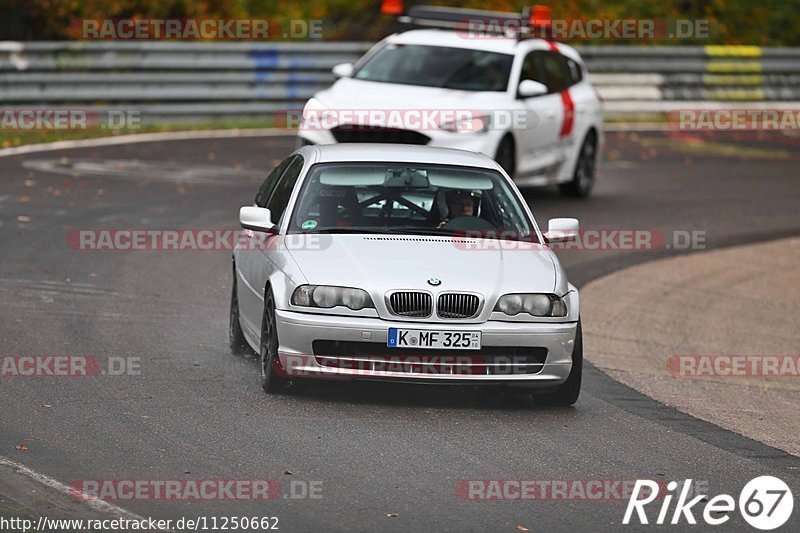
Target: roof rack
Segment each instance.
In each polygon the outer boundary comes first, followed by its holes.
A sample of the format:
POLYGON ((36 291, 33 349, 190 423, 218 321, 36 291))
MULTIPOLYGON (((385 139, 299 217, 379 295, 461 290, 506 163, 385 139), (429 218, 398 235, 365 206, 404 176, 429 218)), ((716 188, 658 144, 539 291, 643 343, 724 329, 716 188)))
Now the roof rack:
MULTIPOLYGON (((475 32, 490 35, 501 35, 505 37, 520 39, 533 38, 548 38, 551 26, 551 12, 549 7, 540 5, 524 8, 521 13, 515 13, 483 10, 422 5, 410 6, 405 14, 398 17, 399 22, 417 26, 475 32)), ((402 11, 402 4, 395 0, 384 0, 392 3, 392 11, 385 11, 395 15, 402 11)))

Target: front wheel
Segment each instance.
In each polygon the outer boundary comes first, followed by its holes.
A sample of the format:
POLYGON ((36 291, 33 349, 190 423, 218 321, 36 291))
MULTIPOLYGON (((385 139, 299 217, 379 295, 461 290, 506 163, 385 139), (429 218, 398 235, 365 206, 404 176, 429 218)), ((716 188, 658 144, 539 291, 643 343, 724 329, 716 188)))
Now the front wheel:
POLYGON ((558 388, 555 391, 541 395, 539 399, 544 403, 557 406, 570 406, 577 402, 580 393, 582 378, 582 365, 583 361, 582 338, 582 330, 580 318, 577 327, 572 356, 572 369, 566 381, 558 388))
POLYGON ((586 138, 581 147, 572 180, 558 185, 563 194, 570 196, 584 198, 589 196, 594 185, 595 180, 597 143, 595 133, 590 133, 586 138))
POLYGON ((261 386, 265 393, 272 394, 280 392, 287 384, 286 378, 280 375, 281 369, 278 357, 278 340, 276 323, 274 297, 270 288, 266 290, 260 346, 260 364, 261 386))
POLYGON ((496 153, 495 160, 512 179, 513 181, 515 174, 516 157, 515 154, 515 147, 513 139, 509 134, 502 139, 496 153))

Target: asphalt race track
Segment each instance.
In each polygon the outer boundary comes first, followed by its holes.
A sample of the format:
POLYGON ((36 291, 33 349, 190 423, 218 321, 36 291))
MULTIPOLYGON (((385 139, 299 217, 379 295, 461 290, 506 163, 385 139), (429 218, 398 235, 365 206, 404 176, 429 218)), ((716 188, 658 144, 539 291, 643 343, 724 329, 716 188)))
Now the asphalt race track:
MULTIPOLYGON (((276 479, 285 494, 307 482, 321 482, 321 499, 279 497, 273 501, 114 501, 139 515, 169 518, 208 516, 278 516, 281 531, 485 531, 620 530, 625 500, 465 501, 456 489, 462 479, 596 480, 700 480, 711 494, 738 494, 747 481, 762 474, 780 477, 800 496, 800 459, 671 410, 608 378, 590 366, 585 370, 583 395, 574 408, 547 408, 526 397, 505 397, 469 389, 376 384, 314 383, 271 398, 260 391, 256 359, 231 355, 227 345, 231 253, 224 251, 81 251, 70 245, 70 231, 81 229, 237 229, 238 207, 250 204, 263 174, 294 148, 292 137, 269 137, 170 141, 36 153, 0 158, 0 292, 2 355, 75 354, 139 359, 141 375, 45 378, 0 378, 0 454, 69 485, 79 480, 276 479)), ((800 234, 800 137, 777 133, 608 133, 599 183, 589 201, 565 199, 552 190, 525 191, 541 226, 555 216, 578 216, 583 228, 653 229, 670 236, 673 231, 703 231, 708 249, 800 234)), ((618 268, 682 251, 564 251, 562 256, 571 281, 579 286, 618 268)), ((724 530, 752 530, 737 512, 724 530)), ((783 529, 798 531, 800 512, 783 529)))

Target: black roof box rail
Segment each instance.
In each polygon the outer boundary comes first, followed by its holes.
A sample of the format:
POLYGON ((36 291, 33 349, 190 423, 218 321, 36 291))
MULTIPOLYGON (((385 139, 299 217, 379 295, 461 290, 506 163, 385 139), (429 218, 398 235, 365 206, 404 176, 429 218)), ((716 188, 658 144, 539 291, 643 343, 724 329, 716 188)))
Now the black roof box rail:
MULTIPOLYGON (((548 33, 549 19, 540 27, 532 27, 530 20, 531 10, 528 6, 520 13, 516 13, 475 9, 420 5, 408 7, 406 14, 398 17, 398 22, 423 27, 464 30, 474 30, 486 33, 492 33, 514 38, 543 37, 548 33)), ((543 6, 537 6, 537 9, 546 9, 549 16, 549 10, 543 6)))

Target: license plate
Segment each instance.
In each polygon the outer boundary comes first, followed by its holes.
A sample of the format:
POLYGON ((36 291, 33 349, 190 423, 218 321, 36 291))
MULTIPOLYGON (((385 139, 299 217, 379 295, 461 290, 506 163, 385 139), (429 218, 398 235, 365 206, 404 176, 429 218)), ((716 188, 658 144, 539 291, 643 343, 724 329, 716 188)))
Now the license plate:
POLYGON ((399 348, 422 348, 464 350, 481 350, 481 332, 470 332, 427 330, 420 330, 393 328, 389 328, 387 346, 399 348))

